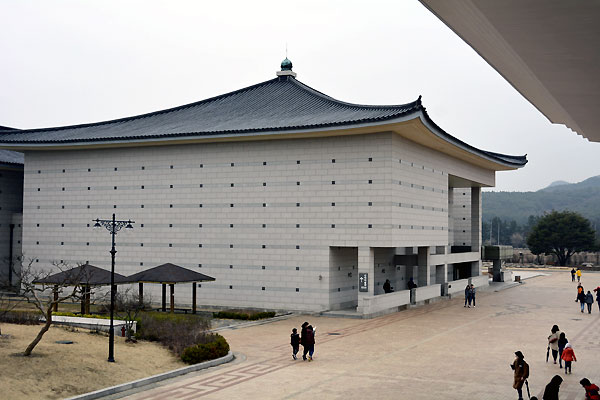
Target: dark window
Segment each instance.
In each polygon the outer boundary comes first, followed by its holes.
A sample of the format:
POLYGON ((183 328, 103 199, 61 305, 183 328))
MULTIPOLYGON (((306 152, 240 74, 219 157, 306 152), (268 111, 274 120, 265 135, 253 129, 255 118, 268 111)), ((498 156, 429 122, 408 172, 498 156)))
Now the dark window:
POLYGON ((115 166, 114 171, 117 171, 119 169, 116 167, 115 166))
POLYGON ((367 159, 369 160, 367 161, 372 162, 373 159, 371 157, 367 159))
POLYGON ((368 202, 368 206, 372 206, 372 202, 368 202))
POLYGON ((337 203, 333 202, 332 201, 331 206, 335 206, 336 204, 337 203))
POLYGON ((232 183, 231 182, 230 187, 234 187, 234 183, 232 183))
POLYGON ((173 244, 169 243, 169 247, 172 247, 172 245, 173 244))
POLYGON ((231 167, 234 167, 235 164, 233 163, 231 163, 231 167))
POLYGON ((335 185, 335 181, 332 181, 331 184, 334 185, 335 185))
MULTIPOLYGON (((234 224, 230 224, 230 226, 228 227, 233 228, 234 226, 234 224)), ((263 225, 263 227, 264 227, 264 226, 263 225)))
POLYGON ((266 247, 266 245, 263 244, 262 247, 264 250, 266 247))
POLYGON ((266 266, 263 265, 262 268, 263 270, 266 269, 266 266))
POLYGON ((337 161, 334 159, 332 159, 331 162, 334 163, 337 161))
POLYGON ((296 224, 296 228, 300 228, 300 224, 296 224))
POLYGON ((372 224, 368 224, 368 228, 372 228, 372 224))
POLYGON ((298 245, 296 245, 296 249, 300 249, 300 246, 298 245))
POLYGON ((295 292, 299 292, 299 288, 294 289, 297 291, 295 292))
POLYGON ((263 163, 263 166, 266 166, 267 164, 267 163, 265 160, 263 163))
POLYGON ((232 269, 233 269, 233 265, 229 265, 229 268, 232 269))
POLYGON ((265 287, 262 287, 263 292, 265 289, 265 287))
POLYGON ((231 202, 230 207, 234 207, 234 204, 232 203, 231 202))
POLYGON ((297 164, 301 164, 301 161, 299 160, 297 160, 297 164))
POLYGON ((233 244, 230 244, 230 248, 233 248, 234 247, 233 244))
POLYGON ((331 228, 335 228, 335 224, 331 224, 331 228))
POLYGON ((296 207, 300 207, 300 203, 296 203, 296 207))
POLYGON ((372 180, 368 180, 368 183, 371 184, 372 184, 373 181, 372 180))

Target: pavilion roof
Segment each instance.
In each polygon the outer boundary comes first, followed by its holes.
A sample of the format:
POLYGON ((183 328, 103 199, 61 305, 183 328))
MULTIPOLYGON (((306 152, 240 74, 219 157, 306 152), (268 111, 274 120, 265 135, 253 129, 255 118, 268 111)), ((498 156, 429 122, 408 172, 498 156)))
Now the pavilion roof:
MULTIPOLYGON (((56 273, 45 278, 34 281, 33 284, 63 284, 72 285, 85 284, 93 286, 97 286, 110 285, 111 281, 111 271, 107 270, 89 264, 85 264, 80 266, 56 273)), ((115 284, 119 283, 123 283, 126 277, 115 272, 115 284)))
POLYGON ((461 141, 445 132, 429 119, 420 97, 413 102, 397 105, 365 105, 343 102, 326 95, 300 82, 292 76, 278 76, 277 78, 225 94, 190 104, 146 114, 108 121, 71 126, 36 129, 0 131, 0 147, 30 150, 52 147, 104 145, 118 146, 133 143, 175 142, 251 136, 296 134, 300 133, 330 131, 377 126, 419 118, 423 120, 437 137, 450 144, 496 163, 513 168, 523 167, 527 161, 525 156, 509 156, 480 150, 461 141))
POLYGON ((170 263, 166 263, 137 273, 124 278, 124 282, 129 283, 143 282, 152 283, 166 283, 164 284, 191 282, 214 281, 215 278, 170 263))

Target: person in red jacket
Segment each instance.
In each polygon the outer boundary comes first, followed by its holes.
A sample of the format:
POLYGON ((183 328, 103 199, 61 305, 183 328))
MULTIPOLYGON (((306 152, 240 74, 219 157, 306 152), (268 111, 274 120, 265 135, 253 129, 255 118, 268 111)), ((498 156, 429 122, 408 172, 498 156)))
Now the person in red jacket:
POLYGON ((596 385, 591 383, 587 378, 584 378, 580 380, 580 384, 585 388, 586 393, 585 399, 588 400, 600 400, 599 387, 596 385))
POLYGON ((572 361, 577 361, 572 347, 570 343, 567 343, 564 350, 563 351, 561 358, 565 361, 565 373, 566 375, 568 369, 568 373, 572 374, 571 367, 572 361))

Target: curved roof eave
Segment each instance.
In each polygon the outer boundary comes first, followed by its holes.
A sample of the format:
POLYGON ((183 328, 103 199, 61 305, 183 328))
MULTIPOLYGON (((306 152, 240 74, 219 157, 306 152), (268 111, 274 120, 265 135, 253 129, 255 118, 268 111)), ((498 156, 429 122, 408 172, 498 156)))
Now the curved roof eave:
POLYGON ((414 111, 396 118, 380 121, 371 121, 362 123, 310 128, 267 129, 259 131, 239 132, 200 132, 156 137, 124 138, 117 140, 100 140, 72 142, 26 143, 2 144, 1 147, 9 147, 21 150, 54 150, 100 148, 169 145, 223 141, 236 141, 286 139, 320 136, 335 136, 349 134, 360 134, 390 131, 396 131, 395 126, 418 118, 431 134, 452 146, 465 152, 497 165, 499 170, 510 169, 516 169, 522 167, 527 163, 526 156, 518 156, 508 155, 481 150, 462 141, 447 133, 431 120, 424 108, 418 111, 414 111))

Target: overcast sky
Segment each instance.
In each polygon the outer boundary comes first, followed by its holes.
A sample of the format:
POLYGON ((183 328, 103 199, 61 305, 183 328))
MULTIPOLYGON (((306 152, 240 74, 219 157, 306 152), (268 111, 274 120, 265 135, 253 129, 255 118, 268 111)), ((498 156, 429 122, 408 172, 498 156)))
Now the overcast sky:
POLYGON ((592 143, 561 125, 553 125, 466 44, 416 0, 364 1, 147 1, 18 1, 0 0, 0 125, 22 128, 51 127, 107 120, 159 110, 201 100, 271 79, 285 56, 286 47, 300 81, 339 100, 364 104, 400 104, 414 101, 420 94, 431 118, 448 133, 478 148, 513 155, 528 154, 529 163, 522 170, 497 173, 497 190, 535 191, 557 180, 577 182, 600 173, 600 143, 592 143))

